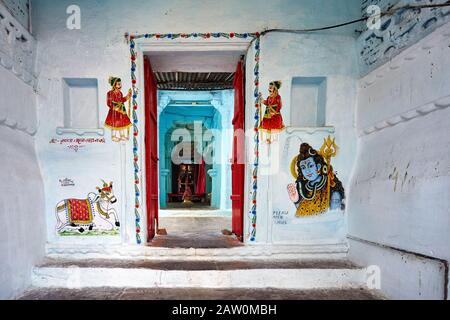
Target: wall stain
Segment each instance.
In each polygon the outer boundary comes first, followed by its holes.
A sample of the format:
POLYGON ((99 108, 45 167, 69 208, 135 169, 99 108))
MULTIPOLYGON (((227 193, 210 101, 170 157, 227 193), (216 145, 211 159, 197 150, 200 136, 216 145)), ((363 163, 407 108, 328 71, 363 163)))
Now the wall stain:
POLYGON ((403 191, 404 186, 407 181, 408 177, 408 169, 410 168, 410 164, 412 163, 408 162, 406 169, 405 175, 404 176, 402 182, 401 190, 403 191))
POLYGON ((401 185, 401 190, 402 192, 406 184, 410 184, 412 183, 414 187, 417 179, 417 178, 413 176, 410 176, 408 171, 410 167, 411 163, 409 162, 408 162, 405 173, 402 177, 401 174, 395 166, 393 171, 389 176, 389 180, 393 180, 394 182, 394 192, 396 192, 398 188, 399 184, 400 181, 401 185))
POLYGON ((397 169, 395 166, 393 173, 389 175, 389 179, 395 181, 394 188, 394 192, 398 191, 397 190, 398 176, 399 175, 397 171, 397 169))
POLYGON ((403 189, 408 177, 408 173, 406 170, 404 177, 402 181, 401 189, 403 192, 403 189))

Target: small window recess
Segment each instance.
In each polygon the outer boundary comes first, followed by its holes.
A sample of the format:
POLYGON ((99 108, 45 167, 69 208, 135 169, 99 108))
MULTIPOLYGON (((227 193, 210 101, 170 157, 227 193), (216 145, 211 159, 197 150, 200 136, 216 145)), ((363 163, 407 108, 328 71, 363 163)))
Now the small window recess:
POLYGON ((80 136, 91 134, 104 135, 104 129, 100 127, 99 117, 98 96, 98 80, 94 78, 63 78, 63 95, 64 117, 64 127, 59 127, 55 130, 58 135, 69 134, 76 134, 80 136))
POLYGON ((334 127, 326 126, 327 85, 327 77, 295 77, 292 79, 291 100, 291 111, 290 118, 291 126, 287 128, 288 133, 296 132, 300 131, 312 134, 318 132, 323 132, 334 133, 335 129, 334 127))

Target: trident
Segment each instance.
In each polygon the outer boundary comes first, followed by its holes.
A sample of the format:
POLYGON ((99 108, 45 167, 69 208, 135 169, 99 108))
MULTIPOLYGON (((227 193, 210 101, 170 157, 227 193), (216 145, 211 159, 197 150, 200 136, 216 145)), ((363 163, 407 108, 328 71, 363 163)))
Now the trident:
POLYGON ((333 173, 331 171, 331 158, 335 157, 336 156, 338 151, 338 147, 335 142, 335 138, 331 139, 331 136, 328 136, 328 138, 324 139, 324 143, 321 148, 319 152, 325 159, 327 164, 328 172, 327 176, 328 176, 327 180, 328 196, 328 200, 327 205, 329 206, 331 198, 330 187, 331 189, 331 177, 333 173))

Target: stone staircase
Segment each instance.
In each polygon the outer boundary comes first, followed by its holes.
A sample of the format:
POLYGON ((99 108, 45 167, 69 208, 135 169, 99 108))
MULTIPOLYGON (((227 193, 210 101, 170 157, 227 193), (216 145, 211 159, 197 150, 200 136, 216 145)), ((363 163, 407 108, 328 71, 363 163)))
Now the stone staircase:
MULTIPOLYGON (((248 299, 374 299, 380 298, 377 292, 369 291, 366 286, 366 269, 357 266, 342 258, 331 259, 291 258, 286 260, 286 255, 276 256, 245 257, 241 255, 218 255, 222 250, 212 249, 205 249, 200 252, 187 249, 182 252, 186 255, 181 259, 181 252, 173 249, 164 253, 149 249, 153 256, 123 257, 99 258, 85 251, 83 259, 75 254, 69 259, 70 254, 51 254, 39 265, 33 269, 32 287, 21 299, 47 299, 82 298, 101 299, 110 291, 109 299, 240 299, 244 297, 248 299)), ((226 250, 245 251, 247 247, 226 250)))
POLYGON ((371 291, 366 286, 367 270, 353 264, 346 259, 348 249, 346 245, 276 246, 272 245, 244 246, 229 248, 173 248, 139 247, 130 245, 78 246, 59 244, 48 244, 47 249, 47 258, 32 270, 32 286, 21 299, 147 299, 156 300, 223 299, 227 300, 242 299, 254 300, 319 299, 377 299, 382 297, 377 292, 371 291))
POLYGON ((267 261, 161 261, 139 260, 73 260, 49 259, 42 264, 34 268, 32 283, 34 287, 49 288, 100 288, 104 287, 117 288, 203 288, 215 289, 258 288, 297 289, 301 290, 320 289, 361 288, 365 286, 366 278, 365 269, 359 268, 346 261, 295 261, 289 260, 267 261))

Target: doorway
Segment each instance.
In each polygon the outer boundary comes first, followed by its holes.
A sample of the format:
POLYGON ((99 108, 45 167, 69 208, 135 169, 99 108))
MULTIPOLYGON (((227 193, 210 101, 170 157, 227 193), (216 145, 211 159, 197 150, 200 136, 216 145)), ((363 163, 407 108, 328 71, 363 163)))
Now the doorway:
POLYGON ((207 58, 202 60, 202 70, 192 70, 201 61, 193 62, 187 69, 179 71, 180 64, 186 63, 185 59, 193 56, 188 53, 177 52, 178 59, 173 55, 165 53, 163 57, 157 53, 144 55, 146 118, 146 196, 148 229, 148 241, 151 246, 175 248, 227 248, 241 245, 243 237, 243 201, 245 164, 237 162, 245 151, 243 140, 234 136, 236 129, 244 129, 244 73, 244 65, 242 55, 232 51, 222 64, 216 59, 211 60, 211 56, 218 58, 218 53, 209 53, 207 58), (231 72, 229 65, 234 58, 234 67, 231 72), (214 61, 215 66, 209 65, 204 61, 214 61), (228 69, 217 70, 228 64, 228 69))

